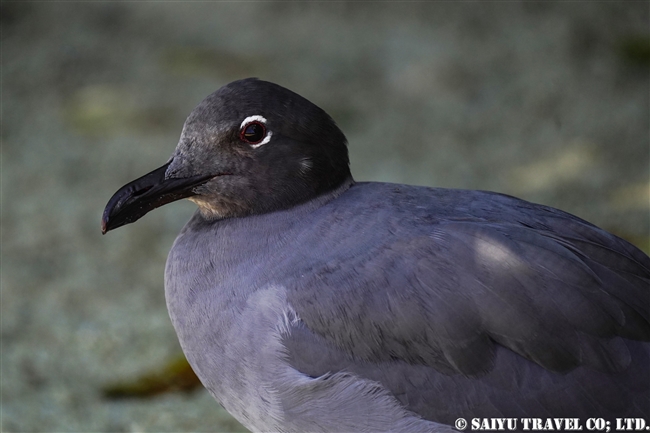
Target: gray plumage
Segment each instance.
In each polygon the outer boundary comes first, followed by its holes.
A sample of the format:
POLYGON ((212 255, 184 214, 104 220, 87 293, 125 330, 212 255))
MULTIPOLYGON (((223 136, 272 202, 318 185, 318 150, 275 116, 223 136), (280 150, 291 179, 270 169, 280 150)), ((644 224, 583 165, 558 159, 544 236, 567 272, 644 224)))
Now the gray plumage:
POLYGON ((456 418, 497 417, 599 417, 648 416, 650 407, 650 259, 632 245, 568 213, 496 193, 430 188, 381 183, 355 183, 347 170, 346 139, 325 113, 289 90, 258 80, 244 80, 228 85, 206 99, 188 119, 177 150, 168 164, 118 191, 108 205, 102 222, 105 231, 133 221, 157 206, 188 195, 200 208, 177 237, 166 264, 165 286, 169 313, 187 358, 210 393, 245 426, 254 431, 418 432, 448 431, 456 418), (246 142, 241 123, 248 116, 262 116, 264 132, 271 140, 258 147, 246 142), (157 185, 172 184, 161 193, 157 185))

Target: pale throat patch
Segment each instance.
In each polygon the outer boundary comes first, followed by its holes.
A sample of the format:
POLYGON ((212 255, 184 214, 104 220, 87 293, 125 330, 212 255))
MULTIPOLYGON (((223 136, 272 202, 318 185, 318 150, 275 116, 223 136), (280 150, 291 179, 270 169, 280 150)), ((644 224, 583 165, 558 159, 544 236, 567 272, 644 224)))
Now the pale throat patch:
MULTIPOLYGON (((256 121, 266 125, 267 119, 260 115, 254 115, 248 117, 243 120, 240 126, 240 130, 244 128, 244 126, 252 122, 256 121)), ((272 132, 267 129, 267 133, 265 138, 260 142, 256 144, 249 145, 253 148, 257 148, 269 142, 272 136, 272 132)))
POLYGON ((207 220, 219 219, 224 216, 218 207, 213 206, 211 202, 202 198, 199 196, 193 196, 186 198, 190 201, 194 203, 198 206, 200 211, 204 218, 209 219, 207 220))

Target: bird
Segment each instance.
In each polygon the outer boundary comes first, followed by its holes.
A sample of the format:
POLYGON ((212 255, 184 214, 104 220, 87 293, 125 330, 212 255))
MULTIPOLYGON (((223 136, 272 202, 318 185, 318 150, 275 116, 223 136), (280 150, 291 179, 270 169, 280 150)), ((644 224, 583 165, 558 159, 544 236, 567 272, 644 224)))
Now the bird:
POLYGON ((523 430, 531 420, 565 419, 554 430, 571 430, 595 419, 607 424, 650 415, 650 258, 630 243, 570 213, 495 192, 436 188, 377 182, 356 182, 351 175, 346 137, 326 111, 291 90, 255 77, 229 83, 204 99, 188 116, 173 154, 166 164, 119 189, 109 200, 102 217, 102 234, 133 222, 158 207, 186 197, 198 207, 173 244, 165 266, 165 296, 170 317, 187 360, 211 395, 248 430, 263 432, 432 432, 495 428, 485 420, 514 419, 513 430, 523 430))

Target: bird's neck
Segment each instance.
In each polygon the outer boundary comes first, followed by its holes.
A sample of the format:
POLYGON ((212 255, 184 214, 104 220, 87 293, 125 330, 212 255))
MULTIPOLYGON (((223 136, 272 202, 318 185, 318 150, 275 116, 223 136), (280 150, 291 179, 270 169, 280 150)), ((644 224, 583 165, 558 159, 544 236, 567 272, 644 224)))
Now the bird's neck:
POLYGON ((200 246, 205 251, 212 251, 216 260, 223 266, 236 266, 239 261, 247 261, 259 256, 271 254, 275 246, 285 244, 289 239, 294 239, 304 230, 313 229, 314 219, 318 219, 316 211, 339 197, 354 185, 354 180, 350 177, 334 189, 303 203, 284 210, 240 217, 224 218, 217 219, 204 216, 202 212, 198 210, 182 231, 177 242, 200 246))

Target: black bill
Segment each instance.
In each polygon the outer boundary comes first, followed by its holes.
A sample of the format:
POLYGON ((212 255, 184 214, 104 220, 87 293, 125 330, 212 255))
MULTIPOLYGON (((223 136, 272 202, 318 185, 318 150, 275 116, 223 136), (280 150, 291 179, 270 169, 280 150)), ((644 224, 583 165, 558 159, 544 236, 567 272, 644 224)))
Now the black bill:
POLYGON ((202 184, 214 177, 214 175, 204 175, 185 178, 175 178, 165 179, 165 173, 170 162, 159 168, 123 186, 109 200, 103 213, 101 225, 102 234, 122 226, 136 221, 150 211, 156 208, 177 200, 195 195, 193 188, 202 184))

